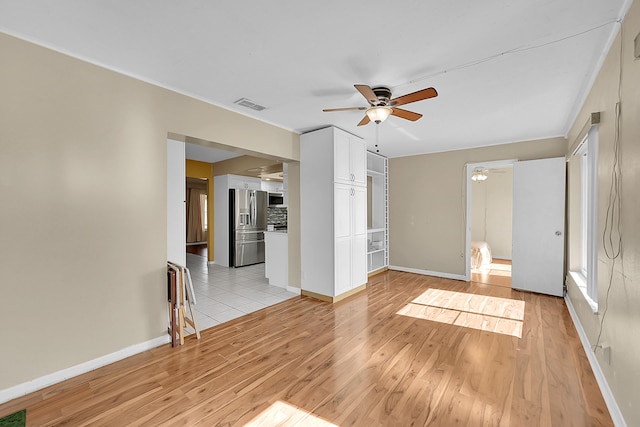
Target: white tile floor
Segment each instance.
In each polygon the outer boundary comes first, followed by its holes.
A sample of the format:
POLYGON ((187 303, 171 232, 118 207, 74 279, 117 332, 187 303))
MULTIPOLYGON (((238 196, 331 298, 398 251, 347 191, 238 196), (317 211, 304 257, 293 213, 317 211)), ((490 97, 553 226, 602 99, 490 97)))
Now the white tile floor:
POLYGON ((279 287, 269 285, 264 272, 264 263, 237 268, 229 268, 216 265, 208 265, 205 257, 187 253, 187 266, 190 272, 196 297, 195 311, 194 315, 198 328, 202 330, 278 303, 298 295, 279 287))

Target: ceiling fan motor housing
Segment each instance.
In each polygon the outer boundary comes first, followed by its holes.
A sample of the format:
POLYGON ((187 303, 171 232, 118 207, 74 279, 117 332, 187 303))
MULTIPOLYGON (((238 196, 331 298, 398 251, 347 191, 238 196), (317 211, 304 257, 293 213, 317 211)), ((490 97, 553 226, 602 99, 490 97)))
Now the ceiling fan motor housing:
POLYGON ((389 88, 380 86, 381 87, 376 87, 372 88, 372 90, 379 100, 377 104, 382 106, 387 105, 390 99, 392 94, 390 89, 389 88))

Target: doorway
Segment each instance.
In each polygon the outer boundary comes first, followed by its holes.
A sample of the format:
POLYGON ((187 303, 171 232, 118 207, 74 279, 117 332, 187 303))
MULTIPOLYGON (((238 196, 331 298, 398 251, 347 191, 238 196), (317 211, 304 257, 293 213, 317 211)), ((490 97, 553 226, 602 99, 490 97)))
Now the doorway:
POLYGON ((200 330, 219 324, 299 295, 293 290, 270 285, 265 275, 265 263, 236 269, 215 264, 209 258, 214 255, 212 242, 215 217, 214 212, 214 186, 216 174, 260 174, 263 170, 262 165, 277 163, 275 161, 229 151, 220 146, 212 147, 169 139, 167 143, 167 260, 188 267, 193 283, 195 299, 195 316, 200 330), (189 233, 187 223, 202 223, 202 230, 189 233), (202 244, 208 252, 203 254, 200 248, 202 244), (190 192, 189 188, 202 190, 198 192, 190 192), (199 209, 195 203, 198 199, 200 203, 199 209), (195 253, 199 248, 202 253, 195 253))
POLYGON ((512 239, 513 187, 513 160, 467 164, 467 179, 466 254, 465 258, 466 268, 466 280, 496 286, 511 287, 512 239))
POLYGON ((208 252, 208 180, 203 178, 186 177, 186 252, 207 258, 208 252))

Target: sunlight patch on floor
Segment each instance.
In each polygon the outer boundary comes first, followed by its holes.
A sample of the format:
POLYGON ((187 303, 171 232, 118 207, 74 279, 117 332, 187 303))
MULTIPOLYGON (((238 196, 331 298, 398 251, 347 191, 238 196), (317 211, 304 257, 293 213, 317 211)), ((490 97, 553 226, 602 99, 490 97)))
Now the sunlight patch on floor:
POLYGON ((509 335, 521 338, 523 325, 525 301, 481 295, 435 289, 429 289, 400 310, 396 314, 485 331, 509 335))
POLYGON ((511 277, 511 272, 509 269, 508 271, 502 270, 498 270, 492 269, 489 274, 496 276, 507 277, 511 277))
POLYGON ((281 401, 277 401, 251 421, 244 425, 253 427, 266 426, 291 426, 298 425, 324 427, 339 427, 334 424, 317 417, 306 411, 298 408, 293 405, 281 401))
POLYGON ((506 277, 511 277, 512 268, 511 264, 492 263, 483 265, 476 268, 472 268, 471 272, 475 274, 483 274, 483 275, 487 274, 498 275, 506 277))

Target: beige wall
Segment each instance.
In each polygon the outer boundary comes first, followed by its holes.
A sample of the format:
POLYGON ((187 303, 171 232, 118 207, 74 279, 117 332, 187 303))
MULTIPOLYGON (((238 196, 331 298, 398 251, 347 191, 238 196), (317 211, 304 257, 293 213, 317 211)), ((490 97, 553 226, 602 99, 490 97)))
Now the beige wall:
MULTIPOLYGON (((0 205, 0 253, 3 317, 0 328, 3 344, 0 353, 0 390, 166 335, 166 143, 168 134, 187 136, 287 160, 299 161, 299 136, 292 132, 115 73, 5 35, 0 35, 2 58, 0 82, 0 187, 3 201, 0 205)), ((299 229, 288 228, 292 239, 299 238, 299 229)))
POLYGON ((621 211, 623 249, 622 256, 614 262, 606 257, 602 247, 602 242, 613 161, 613 147, 615 131, 615 106, 617 101, 620 64, 620 36, 615 40, 597 79, 570 133, 569 141, 574 142, 591 112, 602 112, 599 128, 598 178, 598 228, 599 232, 598 269, 598 283, 599 315, 594 315, 581 293, 571 281, 568 287, 569 298, 591 343, 595 344, 605 308, 609 307, 603 325, 601 341, 611 346, 611 362, 607 364, 600 350, 596 351, 596 357, 628 426, 640 424, 640 407, 638 400, 640 389, 640 282, 640 156, 640 60, 633 60, 634 39, 640 31, 640 4, 636 1, 632 5, 622 25, 622 58, 620 147, 622 176, 621 211), (611 276, 612 280, 607 304, 607 292, 611 276))
POLYGON ((472 149, 389 159, 389 211, 390 265, 399 267, 464 276, 465 220, 463 215, 466 203, 465 164, 508 159, 528 160, 564 156, 568 145, 563 137, 472 149))

